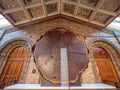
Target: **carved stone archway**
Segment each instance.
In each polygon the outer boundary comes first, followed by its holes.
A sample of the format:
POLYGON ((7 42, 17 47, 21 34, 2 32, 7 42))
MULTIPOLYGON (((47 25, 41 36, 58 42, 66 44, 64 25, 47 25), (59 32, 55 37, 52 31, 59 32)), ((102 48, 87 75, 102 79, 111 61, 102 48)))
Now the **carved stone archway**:
POLYGON ((97 66, 94 60, 93 53, 93 48, 97 47, 101 47, 105 49, 107 51, 108 51, 111 57, 113 64, 114 65, 116 70, 119 77, 120 79, 120 55, 117 48, 116 48, 114 44, 114 46, 110 43, 108 42, 110 41, 106 42, 108 41, 99 40, 97 41, 92 42, 94 43, 89 44, 89 48, 88 46, 89 50, 89 57, 92 63, 93 70, 95 75, 95 78, 96 82, 102 82, 100 81, 99 72, 97 66))
POLYGON ((0 74, 5 66, 5 64, 10 53, 14 48, 21 46, 25 47, 27 50, 27 59, 26 59, 24 64, 23 67, 22 72, 20 77, 19 82, 24 83, 25 78, 27 70, 29 63, 29 59, 31 55, 31 46, 27 41, 23 40, 14 40, 8 43, 1 49, 0 54, 0 74))

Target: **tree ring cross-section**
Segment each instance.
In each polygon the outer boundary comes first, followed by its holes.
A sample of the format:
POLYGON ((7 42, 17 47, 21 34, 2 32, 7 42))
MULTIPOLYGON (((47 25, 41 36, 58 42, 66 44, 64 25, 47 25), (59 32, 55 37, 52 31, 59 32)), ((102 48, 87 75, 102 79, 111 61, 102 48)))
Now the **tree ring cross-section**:
POLYGON ((68 74, 66 74, 69 78, 69 83, 75 83, 79 80, 82 73, 88 65, 87 49, 84 41, 83 41, 72 32, 67 30, 59 29, 60 28, 51 31, 48 31, 45 35, 36 42, 35 46, 33 52, 34 50, 34 57, 36 65, 39 71, 45 80, 46 80, 54 84, 61 84, 61 68, 64 68, 62 67, 61 66, 61 48, 66 48, 67 52, 68 66, 68 74))

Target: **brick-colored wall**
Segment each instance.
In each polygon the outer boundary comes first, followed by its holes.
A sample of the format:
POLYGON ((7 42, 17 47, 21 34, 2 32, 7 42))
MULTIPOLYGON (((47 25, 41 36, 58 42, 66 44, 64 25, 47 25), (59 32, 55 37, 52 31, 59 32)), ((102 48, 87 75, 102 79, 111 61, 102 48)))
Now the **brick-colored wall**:
MULTIPOLYGON (((111 32, 113 31, 105 30, 101 30, 97 29, 77 23, 64 19, 57 18, 59 19, 54 19, 44 22, 38 23, 34 25, 32 25, 25 27, 20 30, 3 35, 5 36, 1 39, 0 44, 0 50, 9 42, 14 40, 15 39, 21 39, 26 40, 29 44, 30 42, 31 48, 34 43, 35 45, 36 40, 40 38, 40 36, 47 32, 49 30, 50 30, 54 29, 58 27, 62 27, 72 31, 76 34, 81 37, 83 37, 90 52, 90 54, 88 54, 89 62, 88 67, 83 73, 80 80, 81 80, 81 83, 92 83, 101 82, 100 79, 99 75, 99 71, 94 61, 94 59, 92 53, 92 47, 94 46, 94 42, 96 41, 103 42, 102 44, 106 44, 106 46, 104 45, 103 47, 111 47, 110 54, 116 54, 112 55, 113 61, 114 61, 115 55, 116 55, 117 55, 117 59, 114 63, 120 62, 120 56, 119 58, 120 52, 120 46, 118 42, 114 36, 115 35, 111 32), (112 50, 115 52, 111 52, 112 50)), ((31 55, 29 64, 28 69, 26 73, 25 83, 40 83, 40 76, 33 59, 33 55, 31 55), (36 71, 37 72, 33 73, 32 72, 34 68, 36 71)), ((114 64, 116 68, 120 78, 120 64, 118 63, 119 64, 114 64)))

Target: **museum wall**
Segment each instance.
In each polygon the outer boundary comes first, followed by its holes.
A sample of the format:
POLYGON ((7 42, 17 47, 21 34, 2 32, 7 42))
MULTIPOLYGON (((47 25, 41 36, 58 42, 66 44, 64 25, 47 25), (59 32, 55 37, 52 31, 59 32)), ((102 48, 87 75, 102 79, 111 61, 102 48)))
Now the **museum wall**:
POLYGON ((22 78, 24 74, 21 74, 21 78, 20 83, 40 83, 40 77, 41 77, 36 67, 34 60, 32 49, 32 47, 40 37, 46 33, 47 31, 52 30, 58 28, 64 28, 68 30, 73 31, 75 34, 84 39, 88 49, 89 49, 88 57, 89 61, 87 69, 83 72, 81 77, 80 80, 81 83, 97 83, 101 82, 99 74, 98 68, 94 60, 93 54, 93 48, 99 46, 100 46, 106 49, 110 54, 114 65, 116 70, 119 77, 120 79, 120 45, 113 32, 105 29, 104 30, 93 28, 89 26, 80 24, 80 23, 73 22, 66 19, 58 18, 50 20, 49 20, 31 25, 31 24, 22 28, 16 30, 12 30, 4 35, 1 40, 0 43, 0 67, 3 67, 3 64, 2 64, 6 59, 3 60, 2 57, 6 57, 5 56, 7 52, 4 52, 4 49, 10 48, 5 46, 14 41, 17 40, 23 40, 27 42, 29 47, 30 47, 31 53, 28 54, 30 54, 29 60, 27 63, 28 64, 27 69, 25 72, 25 78, 22 78))

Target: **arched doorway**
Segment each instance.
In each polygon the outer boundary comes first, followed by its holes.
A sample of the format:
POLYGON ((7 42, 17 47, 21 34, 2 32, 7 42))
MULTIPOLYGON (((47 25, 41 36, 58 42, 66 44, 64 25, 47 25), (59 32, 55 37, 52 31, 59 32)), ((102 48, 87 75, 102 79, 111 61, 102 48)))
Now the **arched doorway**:
POLYGON ((0 81, 1 85, 3 83, 8 83, 5 85, 13 84, 15 80, 16 84, 19 80, 20 74, 21 74, 23 65, 25 60, 26 60, 27 56, 27 51, 25 47, 21 46, 14 48, 9 55, 8 59, 7 60, 4 68, 0 76, 0 81))
POLYGON ((93 49, 93 51, 94 59, 98 67, 101 79, 102 82, 105 82, 105 80, 108 84, 113 85, 115 84, 112 82, 119 82, 119 79, 114 66, 111 59, 110 55, 106 50, 101 47, 97 47, 93 49))

